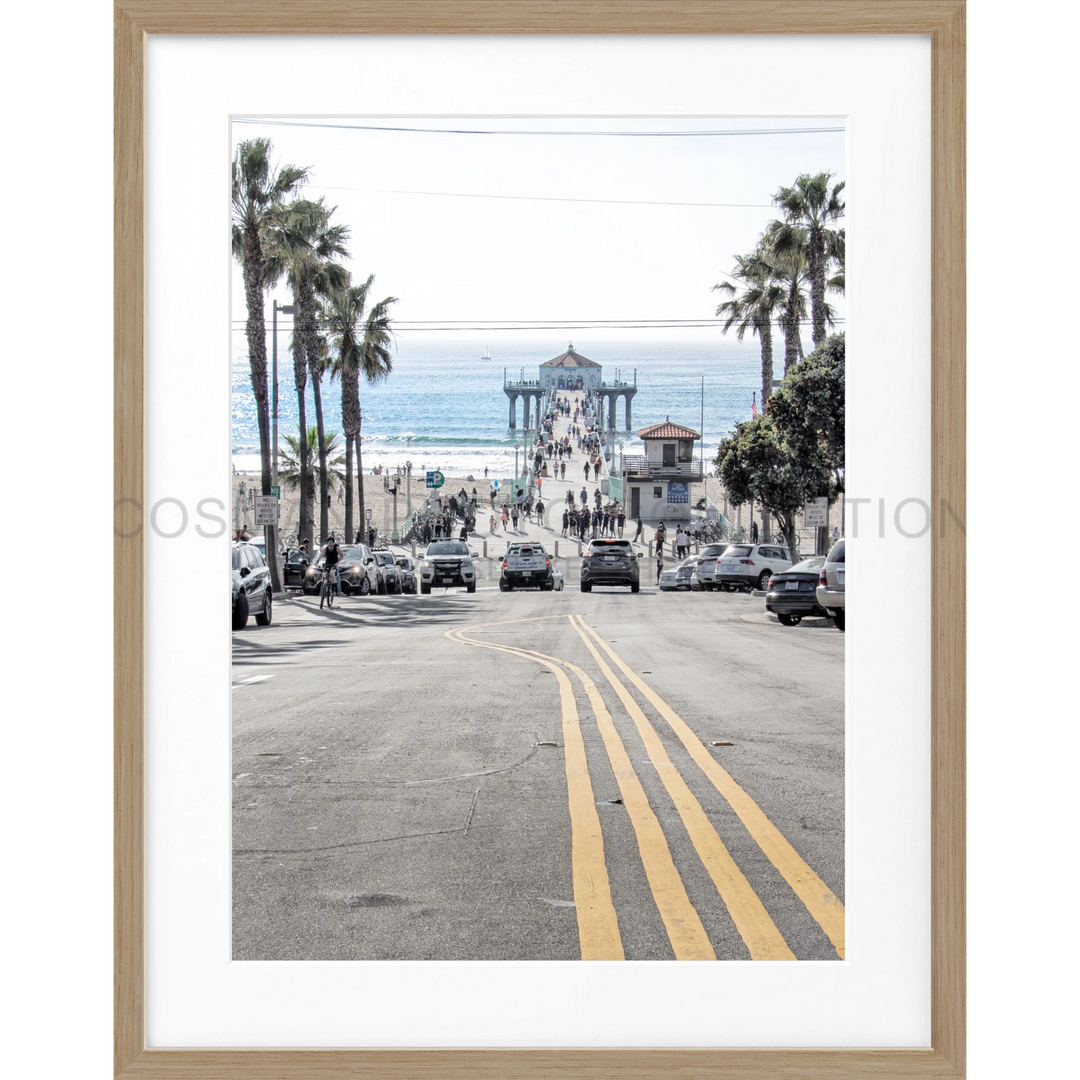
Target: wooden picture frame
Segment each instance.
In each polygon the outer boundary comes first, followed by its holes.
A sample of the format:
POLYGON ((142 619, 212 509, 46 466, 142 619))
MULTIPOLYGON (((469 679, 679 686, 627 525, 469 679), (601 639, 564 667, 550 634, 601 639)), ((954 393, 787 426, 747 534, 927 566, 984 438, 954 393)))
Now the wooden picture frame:
MULTIPOLYGON (((933 504, 964 520, 965 492, 965 8, 963 0, 718 0, 321 0, 289 5, 263 0, 115 0, 115 497, 118 507, 142 502, 144 485, 145 43, 148 34, 478 33, 765 34, 928 34, 932 51, 932 221, 931 448, 933 504)), ((959 1077, 965 1073, 965 800, 964 737, 965 544, 962 528, 932 530, 931 845, 931 1049, 147 1049, 144 1034, 144 555, 142 538, 117 534, 115 546, 115 1073, 126 1077, 257 1077, 474 1078, 589 1077, 829 1077, 890 1078, 959 1077)))

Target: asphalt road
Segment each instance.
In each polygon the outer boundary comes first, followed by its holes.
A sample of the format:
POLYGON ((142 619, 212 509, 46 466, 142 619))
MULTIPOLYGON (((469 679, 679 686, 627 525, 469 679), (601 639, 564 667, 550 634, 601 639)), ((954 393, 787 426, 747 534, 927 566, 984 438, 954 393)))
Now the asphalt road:
POLYGON ((426 596, 341 599, 330 612, 308 597, 279 602, 271 626, 233 634, 234 958, 250 960, 469 959, 607 959, 834 960, 844 954, 844 636, 823 620, 784 629, 764 613, 762 599, 738 594, 611 590, 502 593, 484 582, 475 594, 449 590, 426 596))

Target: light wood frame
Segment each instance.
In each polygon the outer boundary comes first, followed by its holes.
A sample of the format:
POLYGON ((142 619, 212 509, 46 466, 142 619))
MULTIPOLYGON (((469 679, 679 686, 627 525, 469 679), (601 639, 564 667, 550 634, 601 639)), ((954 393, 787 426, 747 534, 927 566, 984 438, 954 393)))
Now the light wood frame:
POLYGON ((115 0, 115 496, 118 507, 144 501, 145 43, 147 34, 401 33, 854 34, 927 34, 932 46, 932 505, 952 507, 954 527, 934 527, 932 553, 932 760, 931 1049, 235 1049, 147 1050, 144 1035, 144 556, 142 538, 117 535, 115 546, 115 1073, 126 1078, 276 1078, 418 1080, 569 1078, 840 1078, 888 1080, 965 1076, 965 543, 962 526, 965 504, 965 4, 959 0, 416 0, 115 0))

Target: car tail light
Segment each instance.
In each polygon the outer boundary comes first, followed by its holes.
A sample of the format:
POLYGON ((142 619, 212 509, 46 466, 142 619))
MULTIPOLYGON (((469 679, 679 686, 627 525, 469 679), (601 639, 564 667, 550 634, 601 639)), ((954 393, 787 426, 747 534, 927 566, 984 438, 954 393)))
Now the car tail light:
POLYGON ((819 579, 819 585, 823 587, 827 587, 827 576, 825 568, 823 567, 820 572, 819 579))
POLYGON ((768 589, 771 590, 774 588, 777 580, 776 577, 770 577, 768 584, 768 589))
POLYGON ((753 559, 740 559, 741 564, 753 566, 754 564, 753 559))
POLYGON ((502 569, 506 569, 508 565, 507 561, 504 559, 502 563, 502 569))
POLYGON ((549 557, 546 561, 546 566, 549 567, 551 566, 551 560, 549 557))

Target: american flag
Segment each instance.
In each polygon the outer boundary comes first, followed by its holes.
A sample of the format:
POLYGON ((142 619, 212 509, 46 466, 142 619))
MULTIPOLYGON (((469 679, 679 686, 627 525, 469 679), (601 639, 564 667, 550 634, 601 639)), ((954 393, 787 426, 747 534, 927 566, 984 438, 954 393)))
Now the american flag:
POLYGON ((756 392, 753 396, 751 411, 752 413, 752 418, 757 418, 759 414, 758 406, 756 400, 756 392))

